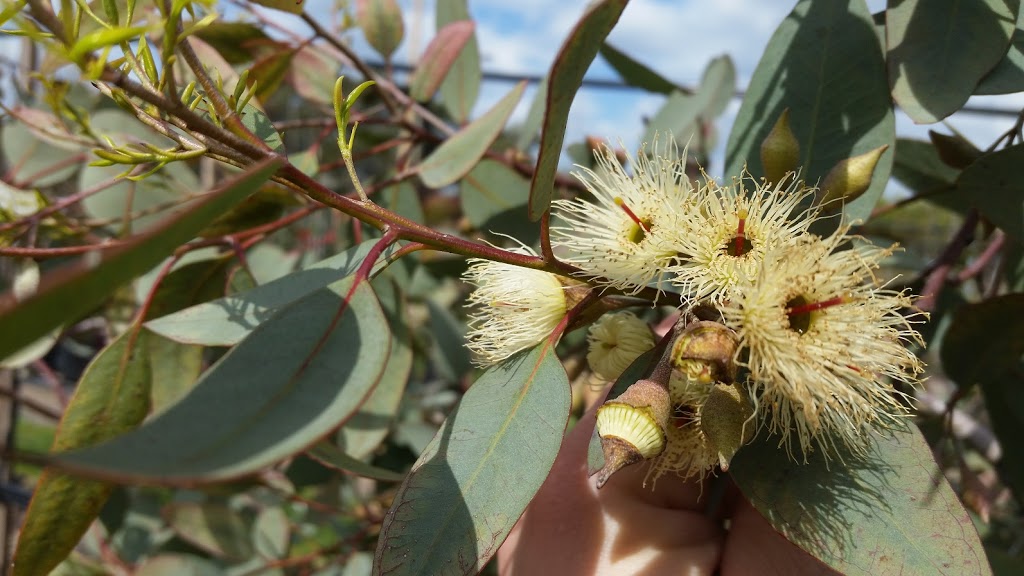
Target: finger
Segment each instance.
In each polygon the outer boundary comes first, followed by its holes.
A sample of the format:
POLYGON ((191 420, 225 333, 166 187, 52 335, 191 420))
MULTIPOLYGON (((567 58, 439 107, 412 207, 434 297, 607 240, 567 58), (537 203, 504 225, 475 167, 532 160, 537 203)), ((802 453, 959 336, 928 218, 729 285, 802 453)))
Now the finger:
POLYGON ((599 491, 587 476, 586 453, 594 423, 593 413, 588 413, 567 436, 550 475, 499 552, 499 572, 504 576, 556 574, 569 576, 603 574, 711 574, 718 563, 722 542, 721 530, 703 515, 697 502, 701 492, 700 485, 667 478, 660 480, 655 491, 649 482, 644 488, 645 467, 638 465, 620 471, 599 491))

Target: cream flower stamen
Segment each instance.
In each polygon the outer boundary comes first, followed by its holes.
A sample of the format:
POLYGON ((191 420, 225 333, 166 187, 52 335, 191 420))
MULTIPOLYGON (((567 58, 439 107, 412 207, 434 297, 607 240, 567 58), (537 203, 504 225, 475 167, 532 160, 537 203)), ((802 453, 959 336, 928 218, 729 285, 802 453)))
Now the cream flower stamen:
POLYGON ((796 178, 786 179, 787 186, 770 186, 760 182, 749 193, 741 179, 728 186, 720 186, 705 175, 705 183, 697 193, 700 203, 685 226, 680 228, 676 242, 681 257, 667 270, 673 277, 672 282, 692 301, 707 299, 712 302, 720 302, 728 298, 730 289, 740 282, 750 280, 757 276, 765 254, 793 242, 806 233, 817 214, 815 210, 798 211, 798 207, 813 194, 813 189, 808 189, 796 178))
POLYGON ((883 249, 864 243, 843 251, 838 249, 850 241, 845 225, 827 239, 812 236, 768 255, 756 279, 737 284, 729 301, 719 306, 727 325, 736 330, 757 397, 760 417, 790 450, 794 439, 805 456, 816 447, 829 458, 842 446, 855 451, 863 449, 868 435, 875 427, 893 424, 908 412, 908 403, 893 382, 915 385, 922 368, 919 358, 904 345, 909 342, 923 343, 912 326, 915 317, 904 317, 902 311, 913 306, 909 294, 882 289, 872 273, 895 248, 883 249))
MULTIPOLYGON (((467 346, 474 354, 474 362, 482 366, 495 364, 518 352, 534 346, 549 336, 565 315, 568 307, 565 287, 560 277, 550 273, 482 259, 471 259, 463 279, 477 288, 468 296, 468 305, 472 308, 468 323, 467 346)), ((509 251, 535 256, 534 251, 524 245, 509 251)))
MULTIPOLYGON (((629 156, 628 163, 633 167, 633 175, 628 174, 609 146, 596 150, 597 169, 575 174, 592 195, 592 199, 557 200, 553 205, 554 214, 563 224, 551 227, 552 241, 562 259, 580 268, 582 274, 608 286, 635 293, 650 285, 660 289, 667 286, 666 269, 677 258, 678 247, 675 239, 695 201, 692 186, 685 172, 685 152, 680 156, 673 142, 669 142, 666 155, 647 153, 643 146, 635 156, 629 156)), ((656 140, 651 147, 657 152, 659 146, 656 140)))

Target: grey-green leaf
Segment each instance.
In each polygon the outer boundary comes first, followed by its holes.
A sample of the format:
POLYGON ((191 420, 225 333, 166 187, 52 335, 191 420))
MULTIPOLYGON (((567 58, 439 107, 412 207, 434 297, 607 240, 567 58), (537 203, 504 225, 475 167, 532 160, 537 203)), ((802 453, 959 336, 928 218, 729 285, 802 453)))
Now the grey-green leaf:
POLYGON ((425 50, 409 81, 409 95, 417 101, 428 102, 433 96, 451 70, 464 47, 473 37, 475 27, 473 21, 456 21, 446 25, 440 29, 425 50))
POLYGON ((503 212, 522 206, 527 202, 529 193, 529 181, 515 170, 497 161, 484 159, 461 181, 460 195, 463 212, 475 227, 482 227, 493 217, 503 212))
POLYGON ((280 160, 273 159, 259 163, 170 218, 166 222, 132 238, 122 245, 88 254, 72 264, 46 274, 32 297, 19 302, 10 295, 0 296, 0 325, 19 326, 18 330, 0 330, 0 358, 4 358, 72 318, 81 316, 109 297, 116 287, 150 269, 182 244, 196 236, 200 230, 257 189, 281 166, 280 160))
POLYGON ((570 107, 586 73, 604 41, 618 20, 628 0, 599 0, 590 4, 581 19, 571 31, 556 57, 548 75, 549 80, 546 95, 546 104, 536 168, 532 179, 528 211, 531 220, 537 221, 547 212, 554 194, 555 178, 561 153, 570 107))
POLYGON ((993 69, 981 79, 973 93, 980 95, 990 95, 1014 93, 1024 91, 1024 12, 1019 11, 1017 25, 1011 38, 1011 42, 1007 53, 993 69))
POLYGON ((989 220, 1019 241, 1024 239, 1024 182, 1020 178, 1020 168, 1024 159, 1024 145, 1018 145, 985 155, 964 169, 955 184, 955 200, 978 208, 989 220))
POLYGON ((638 87, 650 92, 668 95, 674 91, 681 90, 677 86, 655 71, 605 42, 601 45, 600 54, 622 79, 628 85, 638 87))
MULTIPOLYGON (((800 142, 804 181, 816 183, 839 161, 894 142, 895 126, 888 84, 885 77, 883 55, 870 13, 863 0, 825 2, 801 1, 775 31, 753 76, 731 132, 726 150, 726 175, 739 175, 745 164, 755 178, 763 175, 759 152, 761 143, 785 108, 789 108, 791 128, 800 142)), ((845 206, 844 213, 848 219, 867 218, 885 187, 892 164, 892 150, 883 154, 876 167, 870 188, 858 199, 845 206)))
MULTIPOLYGON (((478 96, 482 75, 478 43, 474 32, 460 52, 440 88, 441 100, 451 116, 462 125, 468 122, 478 96)), ((436 25, 439 30, 446 25, 461 20, 471 20, 467 5, 467 0, 438 0, 436 4, 436 25)))
POLYGON ((731 463, 730 474, 747 499, 782 535, 842 574, 872 576, 895 574, 990 574, 986 556, 973 524, 934 460, 930 447, 914 426, 873 437, 865 458, 847 453, 827 464, 819 454, 812 455, 808 462, 794 463, 774 438, 763 438, 741 449, 731 463))
POLYGON ((373 575, 456 574, 477 574, 498 549, 546 477, 558 452, 569 410, 570 396, 566 374, 547 342, 488 370, 471 388, 424 451, 401 486, 383 524, 376 551, 373 575))
POLYGON ((525 82, 521 82, 486 113, 478 118, 451 137, 429 155, 417 168, 420 178, 428 187, 439 188, 455 182, 473 168, 501 132, 519 100, 526 86, 525 82))
POLYGON ((1013 7, 1007 5, 1007 0, 977 0, 969 2, 948 2, 944 0, 903 0, 890 3, 886 13, 887 56, 888 74, 893 97, 899 106, 917 123, 931 123, 943 119, 960 108, 974 91, 977 84, 1006 54, 1017 18, 1017 0, 1012 1, 1013 7))
POLYGON ((370 287, 364 281, 353 287, 353 278, 347 278, 320 289, 282 309, 219 360, 184 399, 137 430, 95 447, 54 457, 58 465, 84 474, 125 482, 144 482, 171 485, 187 485, 226 480, 252 473, 303 450, 345 422, 353 414, 380 377, 390 348, 390 336, 385 318, 370 287))
POLYGON ((354 273, 376 241, 372 240, 313 264, 304 269, 247 291, 187 308, 182 311, 146 322, 146 327, 156 333, 179 342, 212 346, 229 346, 237 343, 281 308, 339 279, 354 273))

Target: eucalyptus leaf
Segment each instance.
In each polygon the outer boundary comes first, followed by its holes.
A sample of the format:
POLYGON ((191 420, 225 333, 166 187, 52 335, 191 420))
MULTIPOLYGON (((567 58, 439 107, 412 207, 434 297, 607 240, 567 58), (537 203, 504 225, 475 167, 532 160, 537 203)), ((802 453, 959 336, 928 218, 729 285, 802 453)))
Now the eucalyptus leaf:
POLYGON ((570 403, 567 375, 547 342, 490 369, 472 386, 421 455, 398 491, 382 526, 372 574, 477 574, 496 552, 548 474, 560 446, 570 403))
MULTIPOLYGON (((800 144, 803 179, 811 184, 820 181, 837 162, 895 142, 895 125, 889 89, 884 73, 885 62, 870 12, 863 0, 824 2, 801 0, 776 30, 769 42, 748 87, 727 144, 725 175, 738 176, 745 166, 755 178, 763 175, 759 151, 762 142, 785 108, 790 109, 790 125, 800 144)), ((860 198, 844 206, 846 219, 866 219, 885 187, 891 167, 893 152, 889 150, 883 154, 875 169, 870 188, 860 198)))
POLYGON ((829 462, 816 453, 805 462, 793 462, 775 438, 763 438, 743 447, 731 461, 730 474, 746 498, 782 535, 842 574, 873 576, 891 574, 990 574, 985 552, 971 521, 934 460, 931 449, 916 428, 909 424, 905 429, 892 430, 872 437, 865 457, 847 453, 829 462))
POLYGON ((917 123, 931 123, 943 119, 962 107, 973 92, 977 84, 1006 54, 1016 23, 1019 0, 998 0, 979 0, 963 3, 952 3, 939 0, 904 0, 890 3, 886 13, 887 57, 888 73, 893 97, 899 106, 917 123))
POLYGON ((555 178, 561 153, 570 108, 587 70, 596 56, 605 39, 618 20, 628 0, 597 0, 589 5, 578 23, 573 27, 558 53, 548 75, 545 110, 536 169, 531 184, 528 214, 531 220, 539 220, 548 210, 554 194, 555 178))
POLYGON ((190 485, 236 478, 255 472, 303 450, 349 419, 381 376, 391 342, 385 319, 369 286, 347 278, 312 293, 277 312, 209 369, 185 398, 138 429, 96 447, 56 456, 55 463, 80 473, 123 482, 145 482, 168 485, 190 485))

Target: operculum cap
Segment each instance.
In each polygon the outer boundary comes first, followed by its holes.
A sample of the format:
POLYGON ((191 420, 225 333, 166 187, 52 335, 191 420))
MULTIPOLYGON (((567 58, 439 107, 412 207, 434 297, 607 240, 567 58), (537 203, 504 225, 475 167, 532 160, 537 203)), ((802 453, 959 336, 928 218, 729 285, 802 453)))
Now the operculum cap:
POLYGON ((728 471, 732 459, 742 446, 752 439, 754 428, 751 418, 754 413, 753 405, 745 387, 738 385, 715 383, 700 411, 700 423, 702 431, 717 453, 722 471, 728 471))
POLYGON ((708 321, 700 321, 689 324, 673 345, 670 357, 673 366, 691 380, 707 384, 717 381, 730 382, 735 378, 736 371, 735 356, 738 344, 735 332, 720 323, 708 321))
POLYGON ((600 435, 605 464, 597 473, 597 487, 602 487, 613 474, 628 465, 655 457, 664 451, 667 437, 666 430, 671 414, 671 403, 668 390, 662 385, 650 380, 640 380, 632 385, 618 398, 606 402, 597 410, 597 430, 600 435))

